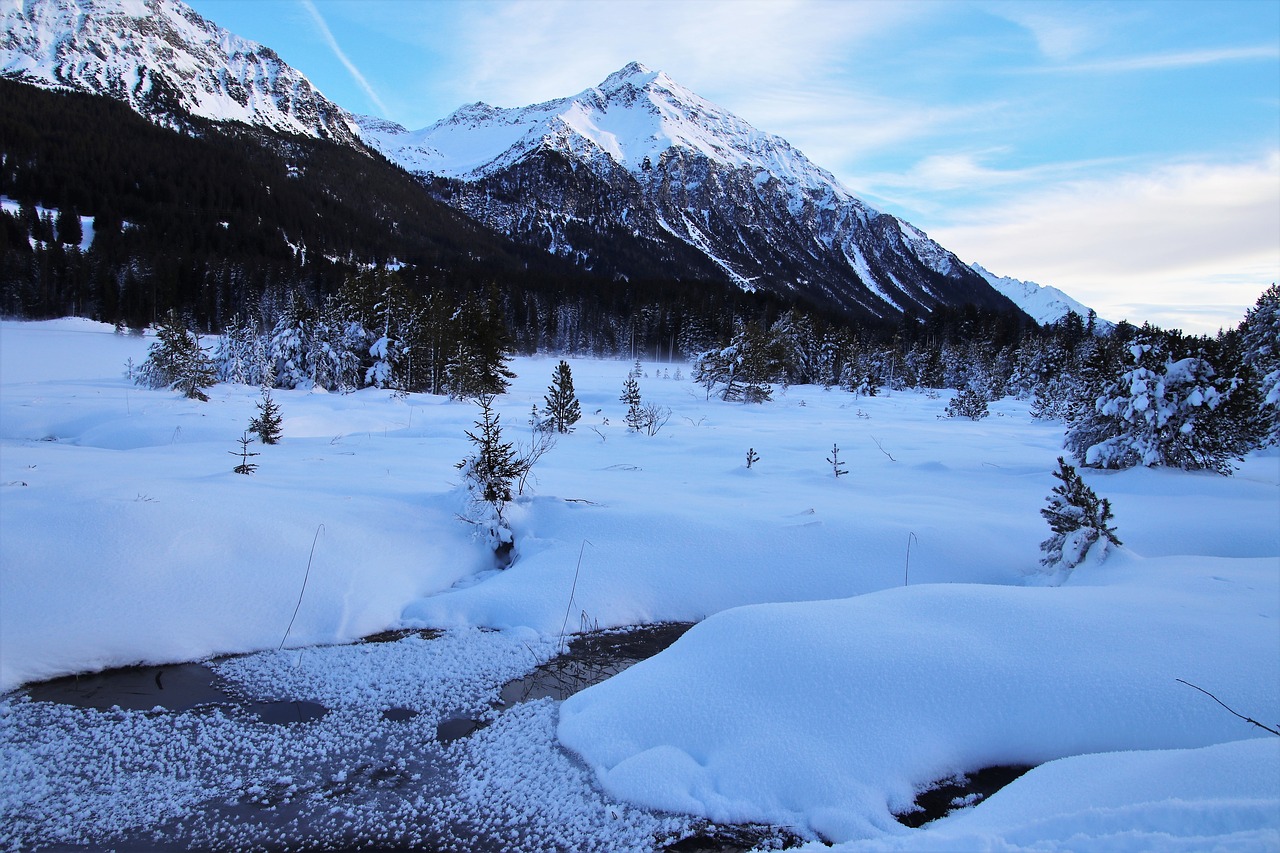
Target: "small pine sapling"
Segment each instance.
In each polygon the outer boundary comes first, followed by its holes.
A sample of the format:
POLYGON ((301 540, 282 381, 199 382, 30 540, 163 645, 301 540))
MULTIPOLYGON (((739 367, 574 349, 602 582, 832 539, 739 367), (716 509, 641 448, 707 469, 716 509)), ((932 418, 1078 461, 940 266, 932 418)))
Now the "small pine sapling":
POLYGON ((754 448, 749 448, 746 455, 746 468, 751 469, 754 463, 759 461, 760 457, 754 450, 754 448))
POLYGON ((848 470, 841 468, 841 463, 838 457, 839 449, 837 445, 833 443, 832 455, 825 460, 832 466, 834 476, 837 478, 848 473, 848 470))
POLYGON ((555 431, 562 434, 572 432, 574 424, 582 418, 580 404, 575 395, 570 365, 561 359, 554 374, 552 382, 544 399, 545 403, 544 413, 549 424, 554 427, 555 431))
POLYGON ((1106 524, 1113 519, 1109 501, 1098 496, 1080 477, 1075 468, 1058 457, 1059 469, 1052 474, 1060 481, 1047 499, 1049 505, 1039 511, 1049 524, 1053 535, 1041 544, 1042 557, 1041 564, 1052 571, 1061 568, 1070 569, 1082 563, 1099 540, 1103 543, 1097 557, 1103 560, 1111 545, 1118 546, 1122 544, 1115 534, 1115 528, 1106 524))
POLYGON ((624 383, 623 391, 619 399, 628 405, 628 409, 625 419, 628 429, 632 431, 640 431, 644 425, 644 415, 639 387, 635 377, 629 374, 624 383))
POLYGON ((241 460, 239 464, 233 469, 234 473, 249 475, 253 473, 257 468, 257 464, 249 461, 250 458, 261 454, 256 452, 252 452, 248 449, 253 440, 246 431, 238 440, 241 446, 240 451, 228 451, 231 455, 239 456, 241 460))
POLYGON ((512 500, 512 485, 520 475, 519 462, 511 442, 503 442, 499 414, 493 411, 494 393, 482 393, 475 398, 481 410, 480 420, 475 421, 476 432, 465 431, 465 435, 474 444, 474 452, 455 466, 462 471, 465 484, 470 496, 470 514, 465 520, 475 525, 486 542, 505 565, 514 544, 514 535, 505 516, 506 505, 512 500))
POLYGON ((264 387, 262 391, 262 397, 257 404, 258 415, 252 419, 249 425, 249 432, 256 433, 264 445, 272 445, 277 444, 282 436, 282 418, 278 406, 272 398, 269 389, 264 387))

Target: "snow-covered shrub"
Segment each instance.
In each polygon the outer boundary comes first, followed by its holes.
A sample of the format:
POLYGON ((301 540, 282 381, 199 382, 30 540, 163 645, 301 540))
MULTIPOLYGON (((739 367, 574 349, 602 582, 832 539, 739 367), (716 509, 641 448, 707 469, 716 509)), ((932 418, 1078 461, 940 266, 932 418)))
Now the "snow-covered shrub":
POLYGON ((135 379, 136 384, 152 388, 171 388, 184 394, 187 398, 206 401, 210 398, 203 392, 217 382, 217 376, 213 361, 204 350, 199 336, 172 314, 157 327, 157 341, 150 345, 147 357, 138 369, 135 379))
POLYGON ((669 407, 662 406, 652 402, 642 404, 639 408, 636 420, 636 430, 650 436, 656 435, 664 427, 671 417, 672 412, 669 407))
POLYGON ((1052 535, 1041 544, 1042 557, 1040 563, 1049 570, 1070 569, 1082 563, 1097 546, 1100 550, 1093 554, 1096 560, 1104 559, 1111 545, 1118 546, 1122 544, 1115 534, 1115 528, 1106 525, 1113 517, 1108 499, 1099 499, 1095 492, 1081 479, 1075 468, 1058 457, 1059 469, 1052 474, 1060 481, 1047 499, 1048 505, 1040 511, 1051 527, 1052 535))
POLYGON ((1238 422, 1224 404, 1239 385, 1239 380, 1219 380, 1213 366, 1203 357, 1190 357, 1174 361, 1164 358, 1157 343, 1136 342, 1129 349, 1133 364, 1105 387, 1090 410, 1071 423, 1065 444, 1079 462, 1089 467, 1116 468, 1165 465, 1188 470, 1209 469, 1227 476, 1233 472, 1232 460, 1240 458, 1252 444, 1250 425, 1238 422))
POLYGON ((986 395, 971 385, 960 392, 946 406, 946 417, 965 417, 976 421, 989 415, 986 395))
POLYGON ((1039 420, 1066 420, 1071 415, 1073 403, 1081 393, 1079 380, 1069 374, 1053 377, 1035 386, 1032 393, 1033 400, 1030 413, 1033 418, 1039 420))

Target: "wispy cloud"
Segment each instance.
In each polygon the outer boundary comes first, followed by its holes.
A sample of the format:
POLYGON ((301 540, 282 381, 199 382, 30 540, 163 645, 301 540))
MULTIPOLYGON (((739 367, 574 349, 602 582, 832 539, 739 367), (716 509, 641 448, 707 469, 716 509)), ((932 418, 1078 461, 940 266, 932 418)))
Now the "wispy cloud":
POLYGON ((1040 53, 1051 60, 1061 61, 1089 50, 1104 39, 1110 15, 1097 5, 1028 3, 1023 0, 1014 1, 986 4, 989 11, 1023 28, 1033 39, 1040 53))
POLYGON ((1085 173, 1094 172, 1103 167, 1114 167, 1117 163, 1115 157, 1063 162, 1052 162, 1019 168, 994 168, 985 164, 988 160, 1000 158, 1008 154, 1008 149, 993 148, 977 152, 953 152, 926 156, 904 173, 880 173, 867 175, 868 186, 878 191, 927 187, 930 193, 960 190, 971 193, 1006 187, 1065 181, 1085 173))
POLYGON ((996 272, 1061 288, 1110 319, 1155 320, 1196 332, 1210 332, 1235 322, 1280 272, 1280 152, 1246 163, 1178 163, 1110 178, 1066 183, 1009 203, 960 214, 952 223, 929 227, 930 235, 962 256, 996 272), (1152 310, 1151 306, 1163 306, 1160 317, 1132 313, 1152 310))
POLYGON ((389 116, 389 110, 361 72, 342 50, 336 39, 319 11, 311 0, 297 0, 312 19, 320 33, 336 57, 348 71, 364 93, 378 108, 382 116, 389 116))
POLYGON ((681 4, 652 0, 619 3, 587 3, 570 0, 528 0, 512 2, 464 5, 454 29, 464 37, 451 48, 459 61, 458 86, 500 106, 520 105, 577 92, 633 59, 663 70, 705 96, 717 101, 718 93, 802 81, 819 84, 851 59, 850 52, 861 41, 917 13, 915 4, 860 4, 806 0, 711 0, 681 4))
POLYGON ((1188 68, 1232 62, 1280 59, 1280 47, 1272 45, 1173 52, 1049 66, 1037 70, 1047 73, 1057 72, 1076 73, 1094 72, 1111 73, 1188 68))

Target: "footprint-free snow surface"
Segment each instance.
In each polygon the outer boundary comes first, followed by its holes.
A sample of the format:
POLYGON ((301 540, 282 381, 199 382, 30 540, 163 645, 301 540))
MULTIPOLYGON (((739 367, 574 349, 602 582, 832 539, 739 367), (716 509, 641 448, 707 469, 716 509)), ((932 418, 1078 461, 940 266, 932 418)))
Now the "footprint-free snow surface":
MULTIPOLYGON (((1026 402, 1001 400, 982 422, 941 418, 949 396, 901 390, 871 398, 812 387, 782 388, 762 407, 709 401, 682 365, 642 361, 641 395, 673 411, 656 436, 627 433, 618 396, 632 363, 570 358, 584 419, 540 461, 510 513, 517 540, 514 564, 499 572, 465 522, 455 463, 468 452, 475 405, 423 395, 274 391, 284 418, 282 444, 260 448, 254 475, 234 474, 236 442, 255 412, 259 389, 219 384, 206 404, 135 386, 122 374, 145 357, 148 342, 84 320, 0 324, 0 691, 0 845, 182 848, 405 846, 467 850, 654 850, 702 830, 706 821, 767 824, 841 850, 1274 850, 1280 847, 1280 741, 1178 679, 1275 729, 1280 716, 1280 455, 1257 452, 1232 477, 1154 469, 1081 473, 1112 504, 1123 547, 1052 585, 1035 573, 1063 425, 1031 420, 1026 402), (699 622, 667 650, 563 701, 542 698, 495 711, 501 685, 554 657, 566 632, 663 622, 699 622), (179 708, 75 707, 31 697, 24 684, 115 667, 209 660, 217 688, 242 702, 179 708), (923 788, 997 764, 1035 767, 989 797, 915 830, 895 821, 923 788), (297 722, 272 721, 250 709, 276 702, 311 702, 297 722), (440 740, 438 725, 459 717, 485 723, 463 738, 440 740), (390 628, 439 630, 380 643, 350 642, 390 628), (832 476, 832 444, 847 475, 832 476)), ((513 389, 497 401, 507 439, 528 442, 530 406, 542 404, 557 358, 516 358, 513 389)))

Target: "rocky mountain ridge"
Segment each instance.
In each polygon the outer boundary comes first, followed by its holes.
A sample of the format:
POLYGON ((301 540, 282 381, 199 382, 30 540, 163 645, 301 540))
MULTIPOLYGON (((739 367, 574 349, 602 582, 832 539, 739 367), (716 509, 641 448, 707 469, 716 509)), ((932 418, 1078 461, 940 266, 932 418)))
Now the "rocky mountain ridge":
POLYGON ((353 115, 329 100, 269 48, 230 33, 176 0, 8 0, 0 5, 0 76, 46 88, 74 90, 113 97, 159 125, 182 126, 185 114, 326 140, 364 151, 371 147, 427 184, 432 194, 489 228, 611 279, 718 280, 823 307, 853 319, 876 322, 927 314, 937 306, 1020 307, 1035 315, 1042 296, 996 285, 910 224, 868 205, 782 138, 763 132, 679 84, 666 74, 632 62, 580 94, 522 108, 470 104, 419 132, 382 119, 353 115))
POLYGON ((864 320, 891 320, 906 314, 926 314, 938 305, 974 304, 986 308, 1012 308, 1012 304, 958 258, 909 224, 871 207, 780 137, 765 133, 672 80, 668 75, 633 62, 576 96, 511 110, 473 103, 419 132, 359 116, 364 141, 410 171, 434 179, 440 197, 491 227, 606 274, 627 275, 611 258, 611 247, 626 243, 677 266, 671 272, 722 277, 744 288, 809 299, 829 309, 864 320))

